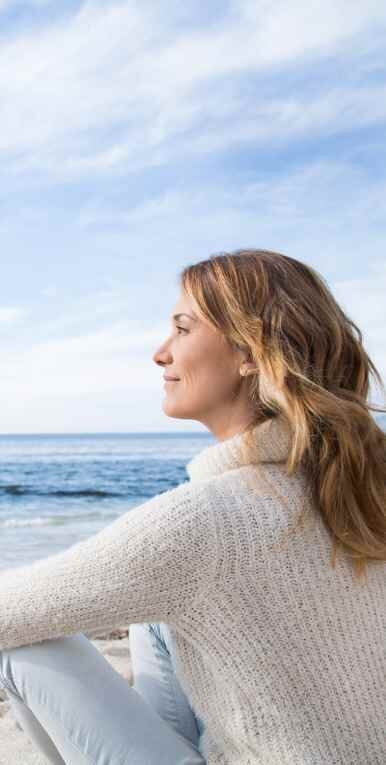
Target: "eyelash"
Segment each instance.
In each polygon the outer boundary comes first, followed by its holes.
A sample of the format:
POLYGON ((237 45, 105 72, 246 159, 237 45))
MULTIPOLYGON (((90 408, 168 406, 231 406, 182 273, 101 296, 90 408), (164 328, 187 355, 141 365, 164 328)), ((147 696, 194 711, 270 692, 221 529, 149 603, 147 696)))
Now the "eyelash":
POLYGON ((176 326, 178 327, 176 327, 177 330, 181 330, 183 332, 187 332, 189 331, 185 328, 176 326))

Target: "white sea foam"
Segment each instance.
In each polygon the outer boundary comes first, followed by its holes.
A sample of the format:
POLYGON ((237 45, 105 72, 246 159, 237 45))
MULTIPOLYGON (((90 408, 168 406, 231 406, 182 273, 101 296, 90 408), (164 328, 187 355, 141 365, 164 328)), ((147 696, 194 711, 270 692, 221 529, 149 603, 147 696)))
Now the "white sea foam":
POLYGON ((38 516, 34 518, 7 519, 3 521, 0 521, 0 527, 4 528, 23 527, 33 526, 50 525, 58 525, 65 522, 65 521, 57 518, 51 517, 38 516))
POLYGON ((118 517, 119 513, 90 513, 79 515, 70 514, 65 516, 61 515, 49 516, 41 516, 17 518, 11 518, 0 520, 0 528, 12 528, 29 527, 51 525, 64 525, 73 524, 80 521, 85 523, 96 520, 101 521, 105 521, 112 520, 118 517))

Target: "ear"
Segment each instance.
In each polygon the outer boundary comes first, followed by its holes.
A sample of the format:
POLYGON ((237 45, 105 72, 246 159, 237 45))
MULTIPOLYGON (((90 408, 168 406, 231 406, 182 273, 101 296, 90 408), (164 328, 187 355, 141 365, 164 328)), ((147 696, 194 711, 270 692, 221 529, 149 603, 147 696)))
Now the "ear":
POLYGON ((242 345, 235 345, 236 352, 238 357, 236 361, 239 367, 239 374, 242 376, 246 376, 252 374, 256 374, 256 365, 253 360, 251 352, 248 346, 242 345))
POLYGON ((240 364, 240 375, 243 376, 247 376, 251 374, 257 374, 256 368, 256 364, 252 362, 244 361, 240 364))

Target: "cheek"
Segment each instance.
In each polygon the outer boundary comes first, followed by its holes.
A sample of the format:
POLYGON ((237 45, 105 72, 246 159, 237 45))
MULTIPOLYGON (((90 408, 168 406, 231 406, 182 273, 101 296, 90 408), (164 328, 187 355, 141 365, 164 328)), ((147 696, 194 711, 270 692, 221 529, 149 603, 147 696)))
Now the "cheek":
POLYGON ((227 392, 234 384, 234 375, 230 361, 225 357, 223 352, 219 352, 219 349, 210 344, 201 343, 200 347, 195 347, 194 351, 185 357, 183 380, 186 386, 194 387, 210 397, 211 391, 215 390, 217 395, 222 391, 227 392))

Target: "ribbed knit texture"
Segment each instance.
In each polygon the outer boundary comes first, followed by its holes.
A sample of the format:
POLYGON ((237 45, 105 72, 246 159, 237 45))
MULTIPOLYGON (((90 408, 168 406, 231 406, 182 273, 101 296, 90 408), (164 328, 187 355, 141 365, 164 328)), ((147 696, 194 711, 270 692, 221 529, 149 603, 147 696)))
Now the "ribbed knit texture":
POLYGON ((0 650, 97 628, 106 629, 136 622, 163 622, 170 625, 176 648, 176 673, 196 713, 206 725, 201 747, 209 765, 386 765, 386 564, 369 567, 367 585, 355 579, 350 562, 339 554, 335 570, 330 566, 331 538, 311 500, 304 474, 288 476, 284 465, 291 440, 287 423, 281 416, 255 428, 257 464, 246 463, 240 434, 202 450, 187 466, 190 480, 157 496, 120 517, 97 534, 63 552, 0 575, 0 650), (308 523, 291 534, 287 533, 304 507, 308 512, 308 523))

